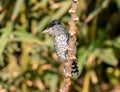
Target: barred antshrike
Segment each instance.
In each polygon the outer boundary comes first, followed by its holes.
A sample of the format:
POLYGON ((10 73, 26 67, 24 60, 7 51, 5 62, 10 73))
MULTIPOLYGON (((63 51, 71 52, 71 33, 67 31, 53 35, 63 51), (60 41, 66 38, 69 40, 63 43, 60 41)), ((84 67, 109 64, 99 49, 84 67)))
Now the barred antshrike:
MULTIPOLYGON (((47 28, 45 28, 47 29, 43 31, 43 33, 47 33, 53 35, 54 35, 54 47, 56 51, 58 58, 59 56, 60 61, 66 61, 67 63, 68 57, 68 47, 67 49, 70 40, 70 36, 63 26, 62 26, 60 22, 56 20, 52 20, 49 24, 47 28)), ((78 74, 79 70, 78 72, 78 67, 75 59, 72 64, 72 69, 71 73, 72 75, 77 74, 78 74)), ((64 74, 66 70, 66 69, 65 65, 64 68, 64 74)), ((76 52, 76 46, 75 48, 75 54, 76 52)))

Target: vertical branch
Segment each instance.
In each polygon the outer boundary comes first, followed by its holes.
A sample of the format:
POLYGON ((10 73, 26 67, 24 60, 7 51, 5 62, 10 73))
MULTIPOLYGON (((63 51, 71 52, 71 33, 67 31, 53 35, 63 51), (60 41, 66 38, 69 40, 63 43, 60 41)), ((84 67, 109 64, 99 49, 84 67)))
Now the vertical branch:
POLYGON ((70 81, 71 73, 71 69, 73 61, 76 57, 75 56, 76 39, 76 24, 75 23, 78 19, 78 17, 76 13, 77 8, 78 4, 78 0, 72 0, 72 4, 70 10, 69 8, 69 12, 71 16, 71 18, 69 22, 70 27, 69 32, 71 38, 68 46, 68 62, 65 62, 66 70, 66 77, 65 75, 63 86, 61 90, 59 91, 62 92, 68 92, 69 90, 69 88, 71 84, 71 79, 70 81))

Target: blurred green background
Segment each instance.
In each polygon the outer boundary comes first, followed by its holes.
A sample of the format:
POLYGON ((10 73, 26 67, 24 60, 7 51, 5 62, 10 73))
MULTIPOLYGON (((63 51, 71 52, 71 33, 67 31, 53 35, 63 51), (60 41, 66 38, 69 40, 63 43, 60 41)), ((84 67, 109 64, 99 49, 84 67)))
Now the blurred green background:
MULTIPOLYGON (((45 35, 41 33, 52 19, 58 19, 64 26, 69 31, 69 27, 68 23, 70 19, 70 15, 68 12, 71 4, 71 0, 0 0, 0 92, 58 92, 62 85, 63 79, 64 78, 63 73, 63 66, 59 61, 54 50, 53 43, 53 37, 49 35, 45 34, 45 35)), ((78 6, 77 13, 80 20, 76 22, 77 26, 77 58, 79 69, 79 73, 78 77, 72 79, 72 83, 70 88, 70 92, 120 92, 120 0, 79 0, 79 4, 78 6)))

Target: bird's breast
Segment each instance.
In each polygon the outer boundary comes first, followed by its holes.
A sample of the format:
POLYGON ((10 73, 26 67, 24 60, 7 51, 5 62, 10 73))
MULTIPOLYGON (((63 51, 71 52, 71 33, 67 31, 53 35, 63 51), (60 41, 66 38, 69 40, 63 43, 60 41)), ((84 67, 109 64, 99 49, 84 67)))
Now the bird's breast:
POLYGON ((66 55, 65 54, 67 49, 68 41, 67 43, 68 39, 68 38, 66 34, 62 34, 57 36, 54 38, 54 44, 55 50, 57 54, 61 61, 62 60, 66 60, 66 55))

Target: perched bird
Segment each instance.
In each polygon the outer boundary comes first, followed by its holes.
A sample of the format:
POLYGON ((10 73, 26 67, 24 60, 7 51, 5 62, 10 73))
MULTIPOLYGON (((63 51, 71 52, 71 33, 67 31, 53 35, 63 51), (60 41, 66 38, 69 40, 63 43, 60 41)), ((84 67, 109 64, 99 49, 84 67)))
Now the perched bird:
MULTIPOLYGON (((47 28, 43 31, 43 33, 47 33, 53 35, 54 37, 54 47, 57 55, 61 62, 62 61, 66 61, 67 63, 68 59, 68 47, 67 49, 70 40, 70 36, 63 26, 62 26, 60 22, 56 20, 52 20, 49 24, 47 28)), ((78 72, 78 67, 75 59, 72 64, 72 69, 71 74, 72 76, 76 74, 78 74, 79 70, 78 72)), ((66 69, 65 65, 64 68, 64 74, 66 70, 66 69)), ((75 48, 75 54, 76 52, 76 46, 75 48)))

